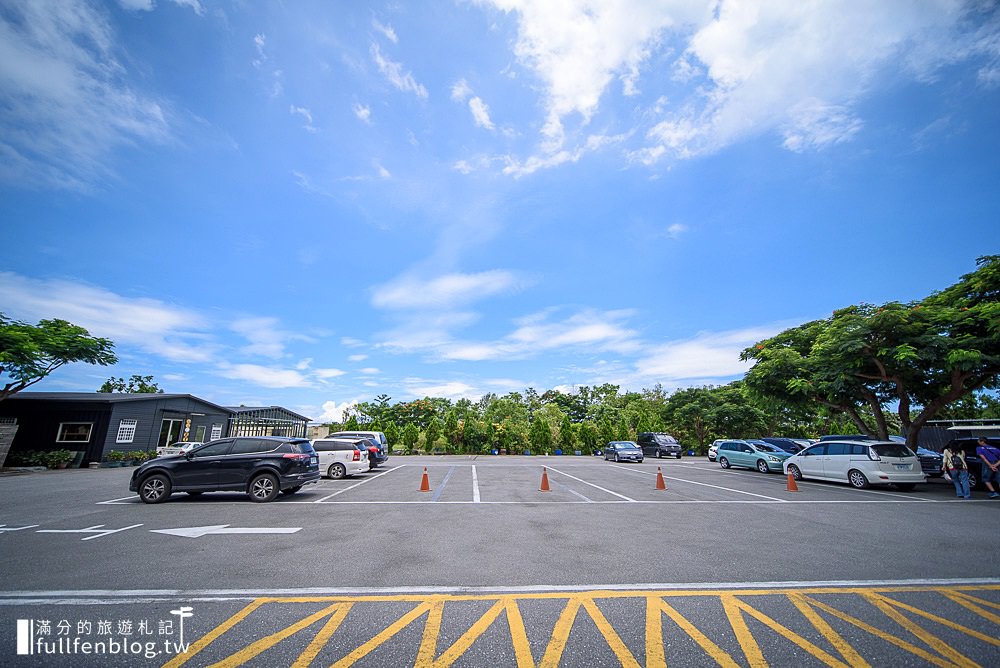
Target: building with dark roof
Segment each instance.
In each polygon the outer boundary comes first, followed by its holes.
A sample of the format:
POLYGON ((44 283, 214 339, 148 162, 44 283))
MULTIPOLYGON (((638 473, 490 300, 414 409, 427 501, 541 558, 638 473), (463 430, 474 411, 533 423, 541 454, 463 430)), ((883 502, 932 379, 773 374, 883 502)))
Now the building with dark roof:
POLYGON ((309 419, 277 406, 263 408, 223 407, 188 394, 139 394, 52 392, 19 392, 0 402, 0 423, 18 426, 10 452, 43 451, 66 449, 83 453, 80 464, 102 461, 110 450, 129 451, 145 451, 183 441, 207 441, 232 435, 266 435, 305 436, 309 419))

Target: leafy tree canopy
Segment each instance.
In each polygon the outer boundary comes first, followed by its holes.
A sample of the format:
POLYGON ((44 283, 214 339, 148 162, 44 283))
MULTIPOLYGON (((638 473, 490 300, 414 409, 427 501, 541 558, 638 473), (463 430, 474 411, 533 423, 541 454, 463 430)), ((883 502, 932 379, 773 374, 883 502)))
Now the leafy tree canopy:
POLYGON ((78 362, 105 366, 114 364, 118 361, 113 351, 114 345, 110 340, 91 336, 87 330, 60 319, 42 320, 36 325, 8 319, 4 314, 0 313, 0 379, 0 400, 33 385, 67 363, 78 362))
POLYGON ((123 378, 112 377, 105 381, 103 385, 96 391, 100 393, 163 393, 164 391, 153 380, 154 376, 150 375, 144 376, 133 374, 127 381, 123 378))

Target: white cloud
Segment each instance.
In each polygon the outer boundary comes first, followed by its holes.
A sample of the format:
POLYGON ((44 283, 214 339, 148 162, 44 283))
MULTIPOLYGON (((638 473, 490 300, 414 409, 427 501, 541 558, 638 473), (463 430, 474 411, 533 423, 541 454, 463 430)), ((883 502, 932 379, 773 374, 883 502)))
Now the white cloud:
MULTIPOLYGON (((125 9, 131 11, 152 11, 156 8, 154 0, 119 0, 119 4, 125 9)), ((199 0, 172 0, 173 3, 179 6, 184 6, 189 7, 199 16, 204 15, 205 11, 203 6, 199 0)))
POLYGON ((366 354, 356 354, 348 356, 348 361, 354 362, 358 362, 366 360, 369 356, 366 354))
POLYGON ((677 239, 682 234, 687 231, 688 227, 680 223, 676 223, 671 225, 667 228, 666 234, 668 238, 673 239, 677 239))
POLYGON ((469 274, 452 273, 429 279, 423 279, 412 276, 403 276, 390 283, 377 287, 374 292, 372 302, 377 308, 398 309, 447 308, 515 290, 525 283, 513 273, 502 269, 469 274))
POLYGON ((336 401, 327 401, 322 404, 322 413, 316 420, 320 422, 333 422, 340 423, 344 421, 344 412, 349 409, 357 405, 361 401, 358 399, 353 399, 338 404, 336 401))
POLYGON ((384 180, 389 179, 393 176, 388 170, 377 161, 373 161, 373 166, 374 166, 379 177, 384 180))
POLYGON ((393 86, 404 92, 412 92, 420 98, 428 98, 428 93, 425 87, 417 82, 411 73, 405 72, 402 64, 390 60, 383 55, 378 45, 373 43, 371 47, 371 55, 379 70, 393 86))
POLYGON ((494 125, 489 114, 489 107, 479 96, 469 99, 469 107, 476 125, 488 130, 494 130, 494 125))
POLYGON ((148 298, 128 298, 98 287, 90 286, 74 280, 28 278, 9 272, 0 272, 0 310, 12 318, 33 322, 43 319, 63 319, 88 330, 91 335, 108 338, 118 344, 125 344, 170 360, 184 362, 206 362, 213 359, 217 347, 209 338, 210 323, 197 312, 148 298))
POLYGON ((370 124, 371 120, 371 111, 369 107, 356 102, 352 107, 352 111, 359 120, 370 124))
POLYGON ((465 79, 462 79, 453 84, 451 91, 451 99, 457 102, 463 102, 471 96, 473 91, 465 79))
POLYGON ((218 367, 216 372, 226 378, 250 382, 259 386, 278 389, 291 388, 306 388, 311 386, 309 379, 301 372, 297 370, 263 366, 254 364, 237 364, 221 363, 218 367))
POLYGON ((166 103, 128 84, 127 54, 120 54, 118 38, 101 9, 81 0, 58 2, 27 2, 8 4, 0 16, 0 182, 28 188, 50 188, 86 191, 115 174, 111 164, 115 150, 135 144, 162 144, 172 139, 166 103))
POLYGON ((373 19, 372 25, 376 30, 382 34, 393 43, 398 43, 398 37, 391 25, 385 25, 378 21, 373 19))
POLYGON ((673 341, 649 347, 635 363, 636 373, 639 379, 671 385, 697 380, 702 381, 724 381, 741 375, 749 369, 749 364, 739 360, 742 350, 763 339, 771 337, 785 329, 787 325, 774 325, 721 332, 706 332, 689 339, 673 341))
POLYGON ((359 369, 359 373, 366 375, 377 375, 381 372, 378 368, 372 367, 367 367, 359 369))
POLYGON ((230 329, 246 338, 251 344, 242 348, 242 353, 262 356, 276 359, 285 356, 285 347, 289 341, 310 341, 310 338, 298 332, 283 330, 278 319, 271 317, 251 317, 238 319, 232 322, 230 329))
POLYGON ((313 370, 313 372, 316 377, 322 380, 343 376, 346 372, 342 370, 334 368, 321 368, 313 370))
POLYGON ((303 128, 312 133, 318 132, 317 130, 313 125, 313 119, 311 111, 307 108, 290 105, 290 114, 301 116, 306 122, 303 128))

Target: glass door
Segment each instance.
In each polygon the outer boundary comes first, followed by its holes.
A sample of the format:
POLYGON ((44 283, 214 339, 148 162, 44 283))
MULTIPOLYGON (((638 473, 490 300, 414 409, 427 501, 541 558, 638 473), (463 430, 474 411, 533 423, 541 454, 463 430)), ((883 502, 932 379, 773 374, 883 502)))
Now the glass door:
POLYGON ((182 420, 178 419, 163 419, 157 447, 165 447, 171 445, 179 440, 182 427, 182 420))

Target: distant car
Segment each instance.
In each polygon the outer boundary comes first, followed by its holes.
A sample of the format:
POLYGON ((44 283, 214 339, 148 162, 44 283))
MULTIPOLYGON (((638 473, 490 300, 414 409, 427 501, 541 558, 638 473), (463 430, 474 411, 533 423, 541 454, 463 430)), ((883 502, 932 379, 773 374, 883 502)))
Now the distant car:
POLYGON ((307 484, 317 483, 320 478, 317 455, 307 438, 257 437, 235 437, 216 440, 197 446, 182 454, 158 457, 144 463, 134 470, 129 485, 130 491, 137 492, 143 503, 152 504, 164 502, 174 491, 183 491, 193 495, 217 491, 237 491, 246 493, 253 502, 265 502, 273 500, 279 493, 294 494, 307 484))
POLYGON ((804 446, 799 443, 795 440, 790 438, 776 437, 763 437, 759 440, 766 442, 779 448, 790 454, 794 454, 804 449, 804 446))
POLYGON ((763 473, 774 471, 778 472, 782 471, 782 462, 792 455, 777 447, 762 441, 752 440, 728 440, 723 442, 718 446, 717 457, 721 467, 727 469, 733 466, 755 469, 763 473))
POLYGON ((785 472, 797 479, 816 479, 837 482, 846 482, 856 488, 864 489, 874 485, 892 484, 902 491, 910 491, 918 484, 926 481, 916 454, 904 444, 892 441, 847 440, 843 441, 829 441, 820 442, 787 459, 784 463, 785 472))
POLYGON ((642 462, 644 458, 642 451, 635 442, 627 441, 615 441, 608 443, 603 450, 605 460, 614 460, 615 462, 630 461, 642 462))
POLYGON ((368 446, 370 442, 365 439, 333 438, 316 439, 311 443, 319 458, 318 466, 321 473, 333 479, 340 479, 370 470, 368 446))
POLYGON ((389 459, 387 438, 383 432, 379 431, 341 431, 329 434, 327 438, 368 438, 373 442, 369 449, 369 462, 370 468, 374 468, 386 462, 389 459), (370 448, 374 446, 374 450, 370 448))
POLYGON ((667 456, 679 459, 682 457, 682 447, 674 437, 666 433, 640 432, 637 435, 637 443, 644 454, 658 458, 667 456))
POLYGON ((708 451, 708 457, 709 461, 715 462, 717 459, 717 453, 719 445, 727 439, 717 439, 709 446, 708 451))

